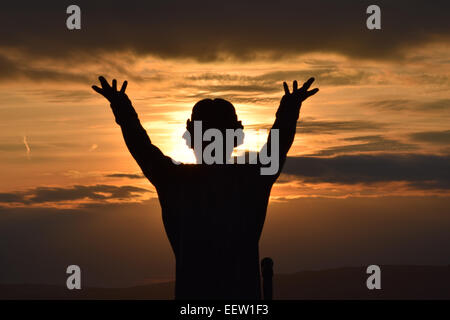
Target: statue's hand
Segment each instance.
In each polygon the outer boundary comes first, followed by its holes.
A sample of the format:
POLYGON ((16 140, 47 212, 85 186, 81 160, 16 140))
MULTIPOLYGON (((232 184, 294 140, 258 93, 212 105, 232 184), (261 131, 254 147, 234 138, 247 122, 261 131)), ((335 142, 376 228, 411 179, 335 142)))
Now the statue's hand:
POLYGON ((97 86, 92 86, 93 90, 102 95, 112 104, 120 104, 120 102, 124 101, 129 100, 125 92, 127 85, 127 81, 124 81, 120 90, 119 92, 117 89, 117 82, 114 78, 112 81, 112 86, 110 86, 106 79, 102 76, 100 76, 99 79, 100 83, 102 87, 101 88, 97 86))
POLYGON ((119 92, 117 89, 117 82, 114 78, 112 81, 112 86, 109 85, 106 79, 100 75, 99 80, 102 87, 92 86, 93 90, 102 95, 110 102, 112 110, 115 116, 116 122, 121 125, 130 119, 137 119, 137 115, 128 97, 125 92, 127 85, 127 81, 124 81, 119 92))
POLYGON ((286 82, 283 83, 285 94, 281 99, 280 106, 277 112, 277 117, 298 118, 300 109, 302 102, 319 91, 319 89, 317 88, 310 90, 308 90, 313 82, 314 82, 314 78, 310 78, 309 80, 305 82, 301 88, 298 88, 298 84, 296 80, 293 83, 293 89, 292 94, 289 90, 289 88, 286 82))
POLYGON ((317 88, 313 89, 308 91, 308 90, 315 79, 314 78, 310 78, 309 80, 305 82, 301 88, 298 88, 298 84, 296 80, 294 81, 293 82, 293 91, 294 92, 290 93, 289 88, 286 82, 283 82, 283 86, 284 88, 285 94, 282 99, 288 100, 287 102, 297 105, 301 104, 302 102, 311 96, 317 93, 320 90, 317 88))

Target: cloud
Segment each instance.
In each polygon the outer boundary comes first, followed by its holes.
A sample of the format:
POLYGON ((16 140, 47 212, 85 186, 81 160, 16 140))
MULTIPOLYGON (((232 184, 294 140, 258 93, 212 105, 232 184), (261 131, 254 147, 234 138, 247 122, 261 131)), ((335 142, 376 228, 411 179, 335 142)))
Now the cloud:
POLYGON ((382 100, 367 102, 367 106, 368 105, 372 107, 378 107, 384 109, 392 110, 397 111, 404 110, 410 108, 413 103, 413 101, 405 99, 385 99, 387 100, 382 100))
MULTIPOLYGON (((348 132, 375 131, 385 127, 386 124, 377 122, 361 120, 334 121, 330 120, 316 120, 308 118, 307 120, 301 118, 297 125, 296 133, 305 134, 333 134, 341 132, 348 132)), ((247 125, 246 128, 253 129, 270 129, 273 124, 254 124, 250 125, 247 125)), ((382 140, 381 136, 366 136, 362 137, 359 137, 358 140, 371 140, 372 143, 375 140, 382 140)), ((351 142, 355 138, 350 138, 351 142)), ((348 141, 349 139, 342 139, 348 141)))
POLYGON ((408 151, 412 150, 417 149, 416 145, 404 143, 396 140, 384 138, 383 136, 377 135, 372 135, 370 136, 362 136, 346 138, 342 139, 344 141, 361 141, 364 143, 351 144, 340 146, 329 147, 318 151, 311 155, 318 156, 328 156, 343 153, 366 152, 373 152, 384 151, 388 152, 397 151, 408 151))
POLYGON ((103 185, 98 184, 89 186, 79 185, 64 188, 60 187, 38 187, 21 192, 1 193, 0 196, 0 203, 7 204, 15 203, 19 204, 28 205, 50 203, 66 202, 80 200, 102 201, 113 200, 130 200, 139 199, 142 194, 152 192, 144 188, 127 185, 123 186, 103 185))
POLYGON ((411 138, 416 141, 429 143, 436 144, 441 144, 446 145, 450 144, 450 130, 445 130, 447 131, 433 131, 417 132, 410 135, 411 138))
POLYGON ((368 184, 372 183, 401 181, 409 183, 413 187, 420 189, 428 189, 432 187, 440 189, 450 189, 450 156, 427 155, 417 154, 391 154, 363 155, 342 155, 329 158, 309 157, 288 157, 282 172, 289 175, 294 175, 306 182, 315 183, 320 183, 324 182, 328 183, 351 184, 368 184))
POLYGON ((24 199, 22 194, 18 193, 0 193, 0 203, 23 203, 24 199))
POLYGON ((385 126, 384 124, 371 121, 360 120, 342 121, 313 120, 309 119, 307 121, 303 120, 298 123, 297 128, 297 133, 318 134, 330 134, 338 132, 353 131, 372 130, 376 130, 381 128, 385 126))
POLYGON ((431 101, 424 102, 414 101, 406 99, 387 99, 385 100, 371 101, 366 104, 372 107, 377 107, 383 109, 397 111, 406 110, 421 111, 425 112, 434 111, 441 111, 450 109, 450 99, 439 99, 431 101))
MULTIPOLYGON (((208 85, 207 90, 212 93, 217 94, 215 93, 227 92, 231 91, 232 92, 236 91, 243 92, 263 92, 267 93, 280 91, 279 87, 266 85, 250 84, 245 84, 241 85, 237 84, 221 84, 219 85, 208 85)), ((187 87, 198 89, 205 89, 204 86, 186 84, 186 88, 187 87)))
POLYGON ((113 174, 109 174, 105 175, 105 177, 112 178, 123 178, 136 179, 140 179, 145 178, 143 174, 141 173, 133 173, 135 174, 129 173, 111 173, 113 174))
POLYGON ((90 99, 92 99, 93 95, 90 88, 85 90, 54 90, 56 89, 48 90, 41 90, 43 89, 36 90, 30 89, 24 90, 24 94, 38 96, 49 102, 56 103, 65 103, 69 102, 76 103, 90 99))
POLYGON ((301 70, 281 71, 272 72, 264 74, 255 78, 256 80, 268 82, 272 84, 279 83, 288 79, 296 79, 300 81, 308 79, 313 75, 317 78, 320 79, 321 85, 330 85, 334 86, 347 85, 355 85, 368 80, 371 75, 371 73, 367 71, 354 70, 332 66, 326 67, 318 67, 305 69, 301 70))
POLYGON ((421 106, 421 109, 425 111, 430 111, 435 110, 437 111, 446 110, 450 109, 450 99, 439 99, 441 100, 437 100, 426 103, 421 106))
POLYGON ((22 144, 18 143, 0 143, 0 151, 5 152, 12 152, 23 151, 24 147, 22 142, 22 144))
POLYGON ((377 59, 397 59, 403 57, 406 51, 430 42, 448 40, 450 25, 447 14, 450 8, 449 2, 436 0, 431 4, 420 0, 377 1, 382 11, 382 30, 374 32, 367 29, 365 24, 368 1, 340 2, 329 0, 320 0, 307 3, 299 1, 277 1, 265 0, 254 3, 238 1, 217 2, 205 1, 143 1, 130 0, 126 3, 106 1, 78 1, 82 14, 82 30, 70 31, 65 28, 65 6, 59 1, 43 1, 26 3, 26 11, 22 2, 3 3, 0 15, 0 46, 21 49, 35 56, 60 58, 79 55, 94 56, 98 53, 129 51, 138 54, 150 54, 168 58, 193 58, 204 62, 231 56, 240 60, 251 59, 260 53, 277 60, 284 55, 312 52, 335 52, 354 57, 377 59))
POLYGON ((345 85, 356 85, 370 82, 371 73, 366 71, 359 71, 351 68, 331 66, 317 66, 313 68, 306 68, 299 70, 269 72, 254 76, 238 74, 209 72, 185 76, 180 82, 178 86, 193 89, 196 93, 189 95, 189 98, 196 99, 200 99, 214 97, 220 97, 229 100, 234 103, 269 104, 275 105, 279 103, 280 98, 268 96, 273 93, 278 93, 282 91, 282 82, 288 79, 297 79, 301 82, 307 79, 313 75, 319 81, 321 86, 326 85, 336 86, 345 85))
MULTIPOLYGON (((12 79, 27 79, 37 82, 47 81, 81 83, 91 83, 96 81, 98 75, 95 70, 100 64, 103 69, 102 74, 108 77, 119 74, 125 78, 137 82, 145 80, 151 80, 160 79, 163 77, 156 75, 143 77, 131 71, 136 61, 135 57, 131 53, 115 55, 98 54, 102 56, 80 54, 80 56, 66 56, 65 59, 59 59, 63 57, 50 57, 37 55, 26 51, 26 49, 22 48, 14 50, 2 49, 1 40, 0 41, 0 69, 2 72, 0 75, 0 81, 8 81, 12 79)), ((76 96, 84 100, 92 96, 91 90, 44 90, 31 92, 47 97, 53 102, 59 102, 68 100, 73 101, 78 101, 76 96)))
POLYGON ((278 86, 287 79, 296 79, 300 81, 308 79, 312 75, 320 79, 322 85, 331 85, 335 86, 344 85, 355 85, 368 80, 371 75, 370 72, 337 67, 337 66, 317 66, 313 68, 306 68, 299 70, 280 71, 270 72, 255 76, 250 76, 221 73, 213 73, 211 72, 184 77, 190 82, 209 81, 217 81, 223 83, 245 83, 250 87, 255 87, 255 89, 248 89, 245 91, 262 91, 267 90, 274 91, 273 86, 278 84, 278 86))
MULTIPOLYGON (((80 82, 84 83, 88 81, 92 78, 78 73, 54 70, 48 68, 36 67, 32 65, 32 61, 12 60, 0 54, 0 68, 2 71, 0 74, 0 81, 7 81, 13 78, 24 79, 22 78, 30 79, 34 81, 59 81, 80 82)), ((32 60, 32 57, 28 58, 32 60)))
POLYGON ((216 95, 211 92, 210 94, 197 94, 188 97, 201 99, 211 97, 219 97, 227 100, 235 104, 258 104, 275 105, 279 102, 280 98, 279 97, 275 98, 271 98, 258 95, 253 96, 249 95, 246 96, 238 94, 231 94, 227 93, 227 94, 216 95))

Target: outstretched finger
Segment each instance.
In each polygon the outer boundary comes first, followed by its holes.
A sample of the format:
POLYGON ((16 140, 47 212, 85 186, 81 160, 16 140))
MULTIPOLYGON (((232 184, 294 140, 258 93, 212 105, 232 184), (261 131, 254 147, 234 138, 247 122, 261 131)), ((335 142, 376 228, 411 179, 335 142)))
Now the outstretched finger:
POLYGON ((111 89, 111 88, 108 83, 106 79, 102 76, 101 77, 100 75, 99 80, 101 84, 103 89, 106 90, 111 89))
POLYGON ((117 90, 117 81, 118 80, 114 79, 112 81, 112 86, 113 92, 116 92, 117 90))
POLYGON ((313 77, 309 79, 303 84, 302 89, 306 91, 307 90, 309 89, 311 85, 314 81, 315 80, 313 77))
POLYGON ((102 88, 100 88, 97 86, 93 85, 92 88, 93 90, 100 94, 104 96, 104 92, 102 88))
POLYGON ((309 91, 306 92, 307 97, 309 97, 317 93, 319 90, 320 89, 316 88, 314 89, 313 89, 309 91))
POLYGON ((288 86, 286 82, 283 82, 283 84, 284 90, 286 95, 289 95, 290 94, 288 86))
POLYGON ((293 92, 297 91, 298 89, 298 84, 297 80, 294 80, 293 83, 293 92))
POLYGON ((120 92, 122 93, 126 93, 125 92, 128 82, 126 81, 123 82, 120 92))

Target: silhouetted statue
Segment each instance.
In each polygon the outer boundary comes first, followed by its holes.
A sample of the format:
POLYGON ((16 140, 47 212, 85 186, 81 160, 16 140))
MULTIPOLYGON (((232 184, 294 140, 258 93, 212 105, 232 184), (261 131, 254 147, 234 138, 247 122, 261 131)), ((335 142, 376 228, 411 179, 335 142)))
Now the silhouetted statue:
MULTIPOLYGON (((270 193, 273 184, 279 175, 287 153, 293 142, 296 131, 296 125, 302 101, 316 93, 318 89, 308 91, 314 79, 310 79, 300 88, 293 81, 293 93, 289 92, 287 84, 283 83, 285 94, 281 100, 272 129, 279 129, 279 169, 275 175, 261 175, 260 170, 261 164, 228 165, 224 164, 176 164, 151 142, 125 92, 126 80, 118 92, 116 79, 112 81, 111 87, 104 77, 99 77, 102 88, 93 85, 94 90, 109 100, 117 123, 120 125, 126 145, 145 175, 156 188, 162 209, 162 217, 165 229, 176 259, 176 276, 175 299, 261 299, 261 288, 258 245, 264 222, 270 193)), ((242 128, 242 123, 238 121, 233 105, 224 99, 206 99, 197 103, 193 109, 191 119, 187 121, 187 130, 194 140, 193 121, 201 120, 203 129, 216 128, 220 130, 242 128)), ((223 152, 224 163, 232 154, 223 152)), ((243 141, 234 141, 236 146, 243 141)), ((268 143, 270 151, 270 133, 268 143)), ((202 150, 208 145, 202 144, 202 150)))
POLYGON ((269 257, 265 257, 261 262, 261 269, 263 281, 263 299, 266 300, 272 300, 273 294, 273 260, 269 257))

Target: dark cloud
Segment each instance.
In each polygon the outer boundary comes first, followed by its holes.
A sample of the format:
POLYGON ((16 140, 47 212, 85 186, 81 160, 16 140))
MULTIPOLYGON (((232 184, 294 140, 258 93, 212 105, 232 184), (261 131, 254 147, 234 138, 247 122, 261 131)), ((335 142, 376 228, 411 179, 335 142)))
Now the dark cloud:
POLYGON ((12 193, 0 193, 0 203, 21 203, 24 201, 23 196, 22 194, 12 193))
POLYGON ((370 121, 359 120, 343 121, 331 121, 313 120, 309 119, 300 121, 297 126, 297 133, 318 134, 330 134, 338 132, 353 131, 375 130, 380 129, 385 126, 384 124, 370 121))
MULTIPOLYGON (((200 99, 211 97, 219 97, 227 99, 235 103, 278 104, 279 98, 259 97, 261 93, 268 94, 280 91, 282 82, 288 79, 296 79, 301 82, 312 76, 316 77, 316 86, 322 86, 327 85, 334 86, 370 84, 379 84, 373 72, 356 70, 350 67, 339 67, 327 61, 309 61, 308 65, 313 66, 300 70, 281 71, 269 72, 255 76, 236 74, 207 72, 202 74, 188 75, 178 85, 198 91, 189 97, 200 99)), ((406 109, 429 110, 436 110, 443 109, 450 103, 445 99, 422 103, 406 99, 386 99, 382 100, 370 101, 366 103, 369 107, 373 107, 397 111, 406 109)), ((308 130, 315 130, 320 128, 313 128, 317 123, 326 132, 328 126, 335 126, 328 132, 347 131, 362 129, 372 130, 382 128, 382 124, 360 121, 341 121, 343 122, 329 123, 321 122, 305 124, 299 131, 308 133, 308 130)))
MULTIPOLYGON (((450 80, 449 76, 445 75, 438 75, 435 73, 420 73, 422 74, 415 75, 415 76, 420 83, 433 84, 439 86, 447 86, 450 84, 450 80)), ((434 63, 436 63, 439 65, 444 65, 450 63, 447 61, 434 60, 434 63)))
POLYGON ((306 182, 318 183, 322 182, 348 184, 386 182, 403 181, 418 189, 428 189, 432 188, 443 189, 450 189, 450 156, 427 155, 415 154, 381 154, 377 155, 343 155, 330 158, 308 157, 289 157, 283 169, 283 173, 297 176, 306 182))
MULTIPOLYGON (((297 124, 296 132, 303 134, 334 134, 340 132, 347 132, 376 131, 386 126, 386 124, 377 122, 361 120, 335 121, 308 119, 301 119, 297 124)), ((245 127, 251 129, 270 129, 273 124, 253 124, 245 127)), ((383 137, 377 136, 365 136, 355 139, 357 140, 368 140, 373 143, 377 140, 381 141, 383 137)), ((345 140, 354 141, 355 138, 346 139, 345 140)))
MULTIPOLYGON (((279 86, 260 85, 256 84, 246 84, 242 85, 236 84, 232 84, 210 85, 206 88, 209 92, 214 94, 231 91, 232 92, 236 91, 245 92, 263 92, 267 93, 280 91, 279 86)), ((197 89, 205 90, 204 86, 186 84, 186 87, 189 87, 197 89)))
POLYGON ((388 99, 386 100, 381 100, 368 102, 367 105, 371 107, 378 107, 383 109, 392 110, 398 111, 410 108, 414 103, 413 101, 405 99, 388 99))
POLYGON ((72 3, 68 1, 44 1, 31 2, 16 1, 2 4, 0 15, 0 46, 24 50, 36 56, 67 57, 92 56, 101 52, 129 51, 138 54, 151 54, 171 58, 190 57, 204 61, 230 56, 240 59, 252 59, 257 53, 264 53, 275 60, 284 55, 311 52, 336 52, 355 57, 379 59, 401 58, 406 51, 432 41, 444 41, 449 38, 450 23, 448 18, 449 2, 436 0, 432 3, 418 0, 377 1, 382 11, 382 31, 371 31, 366 28, 366 8, 373 2, 367 1, 351 1, 341 2, 329 0, 320 0, 311 2, 293 1, 271 1, 267 0, 255 2, 235 1, 220 2, 204 1, 144 1, 130 0, 126 2, 104 1, 76 1, 82 12, 82 30, 70 31, 65 28, 66 7, 72 3))
POLYGON ((278 102, 280 98, 267 98, 257 96, 262 93, 268 94, 282 91, 282 82, 288 79, 296 79, 302 82, 314 75, 319 85, 331 85, 335 86, 344 85, 354 85, 369 81, 370 73, 329 66, 326 67, 320 66, 315 68, 309 68, 301 70, 281 71, 271 72, 256 76, 251 76, 221 73, 214 73, 210 72, 196 75, 187 75, 179 85, 185 88, 190 88, 200 92, 189 96, 195 98, 201 99, 211 97, 219 97, 227 99, 235 103, 247 103, 274 104, 278 102), (255 95, 249 97, 251 94, 255 95))
POLYGON ((94 185, 90 186, 77 185, 65 188, 59 187, 38 187, 21 192, 4 193, 0 194, 0 202, 7 203, 16 203, 28 205, 45 203, 49 203, 71 201, 87 199, 94 201, 115 200, 131 200, 137 198, 144 193, 152 192, 143 188, 132 186, 94 185))
POLYGON ((196 81, 227 81, 229 82, 233 81, 240 82, 244 82, 249 81, 255 78, 250 76, 232 74, 222 73, 216 73, 208 72, 202 74, 185 76, 187 77, 184 78, 189 81, 187 82, 196 81))
POLYGON ((9 80, 12 78, 23 78, 30 79, 36 81, 45 81, 43 80, 57 81, 84 82, 88 81, 91 77, 76 73, 67 72, 52 70, 45 68, 46 69, 31 66, 27 61, 22 61, 12 60, 0 54, 0 70, 3 70, 0 74, 0 81, 4 81, 9 80))
POLYGON ((315 156, 329 156, 342 153, 369 152, 375 152, 382 151, 386 152, 399 151, 410 151, 418 148, 415 145, 411 144, 404 143, 396 140, 384 138, 383 136, 377 135, 370 136, 362 136, 346 138, 342 139, 344 141, 351 141, 349 142, 358 141, 363 143, 350 144, 346 145, 329 147, 325 149, 320 150, 313 154, 315 156))
POLYGON ((358 71, 342 69, 337 67, 329 67, 319 67, 306 69, 302 70, 282 71, 273 72, 264 74, 255 78, 255 80, 268 82, 273 84, 282 82, 288 79, 296 79, 300 81, 305 81, 313 75, 319 80, 321 85, 330 85, 334 86, 345 85, 355 85, 360 83, 364 80, 366 80, 370 77, 371 73, 364 71, 358 71))
POLYGON ((0 143, 0 150, 3 152, 13 152, 22 151, 26 150, 24 145, 22 141, 21 143, 17 142, 19 143, 0 143))
POLYGON ((446 130, 448 131, 435 131, 417 132, 410 135, 410 136, 413 140, 423 142, 437 144, 449 145, 450 143, 450 130, 446 130))
MULTIPOLYGON (((229 101, 233 103, 234 104, 257 104, 274 105, 274 106, 279 102, 280 98, 271 98, 256 96, 245 96, 238 94, 221 94, 220 97, 229 101)), ((201 99, 209 97, 213 97, 216 96, 211 93, 210 95, 199 94, 195 96, 199 98, 200 99, 201 99)))
POLYGON ((426 103, 421 106, 421 109, 425 110, 423 111, 432 110, 440 111, 445 110, 449 110, 450 108, 450 99, 440 99, 442 100, 438 100, 426 103))
POLYGON ((384 109, 396 111, 407 110, 424 111, 424 112, 450 110, 450 99, 440 99, 432 101, 425 102, 421 102, 404 99, 389 99, 385 100, 372 101, 368 102, 367 101, 367 105, 384 109))
MULTIPOLYGON (((331 85, 335 86, 344 85, 355 85, 368 80, 371 75, 371 73, 364 71, 349 70, 345 68, 341 68, 334 66, 315 66, 317 67, 297 70, 269 72, 256 76, 251 76, 217 73, 212 73, 210 72, 198 75, 188 76, 185 79, 189 81, 187 85, 194 82, 194 86, 196 86, 195 82, 202 81, 217 81, 223 83, 246 83, 249 87, 256 86, 262 87, 256 90, 260 91, 268 90, 271 91, 275 91, 274 86, 280 86, 281 83, 287 79, 296 79, 300 81, 305 81, 313 75, 320 80, 321 85, 331 85)), ((254 89, 249 89, 248 91, 254 91, 254 89)))
POLYGON ((27 93, 33 94, 44 98, 46 101, 54 103, 69 102, 78 102, 90 99, 93 97, 90 87, 89 90, 27 90, 27 93))
POLYGON ((113 178, 123 178, 136 179, 140 179, 144 178, 144 175, 141 173, 137 173, 133 174, 129 173, 114 173, 112 174, 107 174, 106 177, 113 178))
MULTIPOLYGON (((83 57, 69 57, 63 61, 49 60, 47 59, 45 64, 39 63, 39 58, 45 59, 45 57, 35 56, 31 56, 24 52, 17 56, 0 52, 0 68, 3 72, 0 75, 0 81, 7 81, 11 79, 29 79, 37 82, 44 81, 55 81, 76 82, 83 83, 97 81, 97 76, 89 67, 85 68, 84 62, 89 62, 94 65, 101 65, 104 70, 102 73, 107 77, 119 74, 123 77, 133 81, 142 81, 144 78, 131 72, 129 67, 136 61, 133 56, 132 58, 121 56, 121 60, 114 60, 110 57, 99 58, 94 55, 83 57), (73 66, 79 66, 75 70, 73 66)), ((64 90, 57 90, 53 92, 45 91, 41 93, 51 97, 53 101, 57 102, 72 99, 77 95, 84 99, 87 97, 87 92, 73 91, 73 96, 69 97, 70 92, 64 92, 64 90)), ((162 79, 162 76, 147 76, 145 80, 150 80, 162 79)), ((55 59, 60 57, 52 57, 55 59)))

